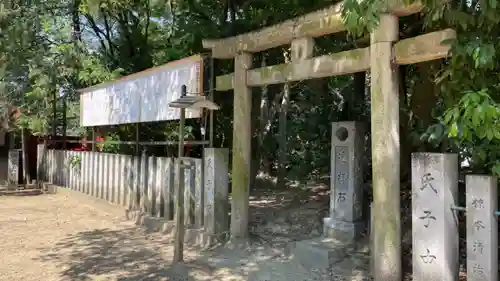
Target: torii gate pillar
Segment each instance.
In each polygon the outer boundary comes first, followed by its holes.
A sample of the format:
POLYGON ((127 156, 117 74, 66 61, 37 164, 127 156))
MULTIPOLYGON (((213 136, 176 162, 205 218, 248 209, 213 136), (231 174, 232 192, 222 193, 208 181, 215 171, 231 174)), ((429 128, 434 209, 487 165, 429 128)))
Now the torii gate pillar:
POLYGON ((374 280, 401 281, 401 241, 400 218, 400 146, 399 123, 399 101, 398 66, 395 62, 395 57, 393 45, 398 39, 399 28, 397 16, 390 14, 383 14, 380 18, 380 24, 371 34, 370 60, 371 66, 371 123, 373 198, 373 216, 376 221, 374 225, 374 247, 372 255, 374 259, 374 280))

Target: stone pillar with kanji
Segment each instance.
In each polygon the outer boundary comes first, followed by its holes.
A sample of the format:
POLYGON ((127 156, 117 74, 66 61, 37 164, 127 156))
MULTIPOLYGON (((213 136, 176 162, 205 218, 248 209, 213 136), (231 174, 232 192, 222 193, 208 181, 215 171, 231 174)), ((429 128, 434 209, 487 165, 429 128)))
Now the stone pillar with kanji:
POLYGON ((364 131, 361 123, 349 121, 351 122, 332 122, 331 160, 331 180, 330 184, 331 192, 329 217, 324 218, 324 235, 328 237, 346 241, 352 241, 359 237, 365 226, 362 220, 362 211, 363 193, 362 164, 364 148, 364 131))
POLYGON ((484 175, 467 175, 466 180, 467 236, 467 281, 498 280, 498 223, 495 213, 498 209, 498 195, 497 184, 498 178, 484 175))
POLYGON ((459 264, 459 235, 455 213, 452 208, 456 205, 456 200, 458 188, 458 156, 454 154, 428 153, 412 153, 412 227, 413 281, 453 281, 458 280, 459 264))

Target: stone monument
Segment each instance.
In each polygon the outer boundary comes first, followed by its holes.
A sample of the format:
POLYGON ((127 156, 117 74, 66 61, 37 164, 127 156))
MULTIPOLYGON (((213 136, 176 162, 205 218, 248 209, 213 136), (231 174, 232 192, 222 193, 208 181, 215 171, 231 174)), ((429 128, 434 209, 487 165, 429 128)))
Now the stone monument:
POLYGON ((331 160, 331 177, 330 188, 331 188, 329 217, 324 218, 324 232, 325 236, 345 241, 351 241, 357 238, 364 228, 364 224, 362 221, 362 203, 363 197, 362 178, 363 174, 362 167, 365 135, 361 123, 350 121, 348 122, 332 122, 331 160))
POLYGON ((228 174, 229 152, 227 148, 204 148, 204 183, 205 187, 204 210, 204 220, 205 232, 213 238, 220 237, 229 231, 229 215, 228 182, 228 174))
POLYGON ((362 165, 363 161, 365 136, 362 124, 354 121, 332 122, 330 190, 330 205, 328 217, 324 218, 324 237, 315 237, 309 240, 296 241, 293 251, 294 259, 302 266, 307 269, 325 273, 334 272, 339 276, 348 275, 352 277, 353 271, 357 271, 356 278, 369 278, 369 271, 369 249, 367 241, 360 239, 365 226, 362 218, 363 184, 363 174, 362 165))
POLYGON ((458 187, 458 158, 456 154, 423 153, 413 153, 412 158, 412 223, 413 281, 458 281, 459 264, 458 255, 459 236, 455 214, 452 208, 455 204, 458 187))
POLYGON ((498 224, 496 216, 498 196, 497 198, 497 178, 489 176, 473 175, 466 175, 466 182, 467 233, 467 281, 498 280, 498 224))

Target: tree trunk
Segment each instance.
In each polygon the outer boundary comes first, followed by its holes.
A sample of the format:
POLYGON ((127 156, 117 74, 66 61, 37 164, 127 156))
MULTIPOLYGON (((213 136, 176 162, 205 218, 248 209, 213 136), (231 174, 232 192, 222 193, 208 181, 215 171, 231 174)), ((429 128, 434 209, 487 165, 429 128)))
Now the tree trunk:
POLYGON ((79 7, 81 3, 81 0, 74 0, 73 3, 72 12, 71 10, 72 16, 72 25, 73 31, 72 38, 74 43, 76 44, 76 42, 81 41, 81 24, 80 20, 79 7))
POLYGON ((27 186, 26 185, 30 183, 31 179, 31 177, 29 169, 29 160, 28 147, 28 143, 29 139, 25 138, 27 134, 26 129, 23 128, 21 132, 22 153, 22 157, 23 175, 23 184, 25 188, 27 186))
POLYGON ((37 160, 37 170, 36 179, 38 188, 42 189, 42 181, 44 180, 44 176, 46 173, 46 160, 48 145, 48 136, 47 138, 48 133, 46 133, 43 142, 42 155, 38 155, 36 156, 40 159, 39 163, 37 160))
POLYGON ((255 152, 252 154, 252 158, 250 164, 250 189, 254 189, 255 182, 258 172, 260 168, 261 153, 260 130, 260 119, 262 118, 259 113, 260 102, 261 100, 259 89, 252 89, 252 99, 251 122, 252 141, 251 146, 252 146, 251 151, 255 152))
POLYGON ((63 150, 66 150, 67 148, 67 99, 67 95, 65 94, 62 98, 62 104, 63 102, 62 109, 62 127, 63 141, 62 146, 63 150))
MULTIPOLYGON (((258 119, 260 123, 258 127, 257 122, 253 122, 252 125, 255 125, 256 136, 256 145, 252 149, 254 152, 252 160, 251 171, 250 186, 253 190, 255 184, 256 178, 261 167, 261 153, 264 137, 264 127, 263 123, 268 110, 267 101, 267 86, 263 86, 261 89, 260 98, 260 113, 258 119)), ((261 67, 266 67, 266 55, 264 52, 261 57, 261 67)), ((253 104, 252 112, 255 108, 255 104, 253 104)), ((256 121, 257 118, 252 120, 256 121)), ((252 99, 253 102, 256 99, 252 99)))
MULTIPOLYGON (((288 107, 290 96, 290 87, 289 83, 285 83, 283 87, 283 95, 280 108, 279 125, 279 136, 278 145, 279 149, 278 156, 278 168, 277 187, 284 189, 286 186, 286 173, 287 151, 287 119, 288 107)), ((290 61, 289 54, 289 50, 284 51, 285 63, 287 63, 290 61)))
MULTIPOLYGON (((264 173, 271 174, 271 158, 269 153, 262 153, 264 144, 267 137, 269 137, 269 133, 272 127, 271 124, 274 119, 276 112, 277 114, 278 103, 283 96, 280 94, 276 94, 271 104, 269 101, 269 88, 265 86, 261 88, 260 101, 260 127, 256 130, 257 139, 257 143, 255 151, 255 158, 258 162, 251 167, 255 168, 251 170, 252 187, 255 182, 255 179, 258 173, 261 168, 264 173)), ((261 67, 265 67, 267 63, 267 55, 263 54, 261 63, 261 67)))
MULTIPOLYGON (((52 139, 55 140, 57 133, 57 93, 55 90, 53 94, 52 109, 52 131, 52 139)), ((55 142, 54 145, 55 147, 55 142)))
POLYGON ((418 77, 414 92, 411 99, 411 110, 415 119, 421 122, 424 127, 430 126, 433 120, 432 111, 434 107, 429 105, 434 105, 437 101, 436 89, 435 84, 433 77, 433 66, 437 64, 433 61, 420 63, 416 65, 418 74, 418 77))

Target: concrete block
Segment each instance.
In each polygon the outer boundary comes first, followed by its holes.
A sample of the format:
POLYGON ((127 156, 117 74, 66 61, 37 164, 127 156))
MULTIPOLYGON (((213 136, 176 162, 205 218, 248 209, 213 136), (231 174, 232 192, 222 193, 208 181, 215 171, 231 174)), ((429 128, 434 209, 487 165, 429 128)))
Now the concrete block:
POLYGON ((311 271, 314 270, 327 270, 347 257, 350 248, 352 248, 352 244, 345 243, 344 241, 328 238, 317 238, 317 239, 297 241, 292 251, 293 256, 296 261, 307 270, 311 271))
POLYGON ((48 184, 47 187, 47 193, 50 194, 56 194, 58 190, 58 186, 52 184, 48 184))
POLYGON ((333 237, 340 240, 346 241, 355 240, 361 238, 361 235, 365 227, 365 223, 361 221, 353 222, 348 222, 337 220, 330 218, 324 218, 323 221, 324 224, 323 231, 324 236, 329 237, 333 237))

